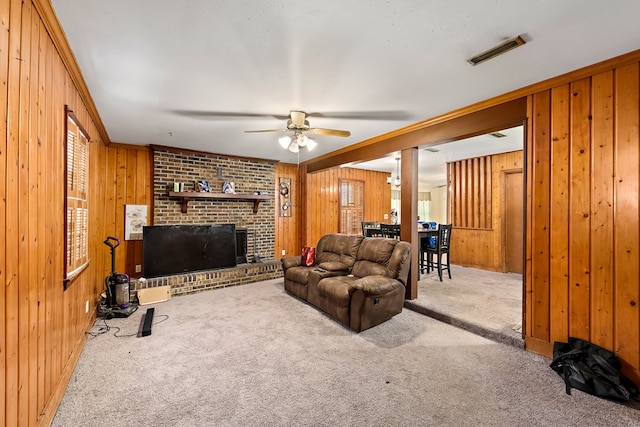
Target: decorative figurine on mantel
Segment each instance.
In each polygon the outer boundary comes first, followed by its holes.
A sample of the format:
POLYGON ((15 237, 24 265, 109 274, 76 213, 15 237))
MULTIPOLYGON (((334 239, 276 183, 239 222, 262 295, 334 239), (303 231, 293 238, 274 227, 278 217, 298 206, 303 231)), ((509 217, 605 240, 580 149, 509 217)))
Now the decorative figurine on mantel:
POLYGON ((234 182, 224 182, 222 188, 222 192, 225 194, 234 194, 235 192, 234 186, 234 182))
POLYGON ((204 180, 200 180, 196 182, 196 187, 197 191, 202 192, 210 192, 210 188, 208 182, 204 180))

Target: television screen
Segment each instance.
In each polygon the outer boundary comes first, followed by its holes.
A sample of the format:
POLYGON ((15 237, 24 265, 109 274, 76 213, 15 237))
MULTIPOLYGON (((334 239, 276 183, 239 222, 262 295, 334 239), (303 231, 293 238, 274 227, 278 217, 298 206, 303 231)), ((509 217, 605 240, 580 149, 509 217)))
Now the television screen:
POLYGON ((209 225, 182 225, 148 226, 143 227, 143 275, 149 278, 203 270, 223 268, 236 266, 236 233, 234 224, 211 224, 209 225))

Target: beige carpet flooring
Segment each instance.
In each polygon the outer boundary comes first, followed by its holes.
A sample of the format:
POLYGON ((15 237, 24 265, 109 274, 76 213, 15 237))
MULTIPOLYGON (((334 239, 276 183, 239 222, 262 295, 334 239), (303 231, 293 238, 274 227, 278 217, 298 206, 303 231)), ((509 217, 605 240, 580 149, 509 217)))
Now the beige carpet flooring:
POLYGON ((418 284, 418 299, 406 302, 406 307, 489 338, 520 347, 525 346, 522 337, 522 296, 523 284, 521 275, 512 273, 502 273, 451 265, 451 280, 446 272, 443 273, 443 282, 438 279, 437 271, 422 275, 418 284))
POLYGON ((549 368, 549 360, 510 345, 490 340, 407 309, 389 321, 356 335, 313 307, 287 294, 280 279, 172 298, 169 302, 155 305, 155 322, 150 337, 137 337, 144 307, 127 319, 108 320, 109 331, 88 340, 52 425, 56 427, 95 426, 430 426, 572 426, 640 425, 640 411, 576 391, 566 396, 562 379, 549 368))

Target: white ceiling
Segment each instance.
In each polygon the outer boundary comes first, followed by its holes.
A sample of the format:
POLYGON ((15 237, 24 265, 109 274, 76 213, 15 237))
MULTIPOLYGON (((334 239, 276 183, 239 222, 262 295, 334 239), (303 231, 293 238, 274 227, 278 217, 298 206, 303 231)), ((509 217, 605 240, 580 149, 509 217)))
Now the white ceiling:
MULTIPOLYGON (((404 126, 640 48, 640 2, 636 0, 446 0, 405 0, 383 1, 330 0, 314 1, 288 0, 51 0, 112 142, 167 145, 224 154, 271 159, 294 163, 315 157, 404 126), (278 133, 243 133, 244 130, 283 129, 286 121, 269 115, 286 116, 291 109, 323 113, 328 117, 309 117, 310 126, 350 130, 350 138, 317 136, 318 147, 312 152, 291 153, 277 145, 278 133), (465 60, 521 33, 528 44, 474 67, 465 60), (372 116, 375 111, 389 120, 370 120, 357 117, 372 116)), ((396 168, 391 154, 391 172, 396 168)))

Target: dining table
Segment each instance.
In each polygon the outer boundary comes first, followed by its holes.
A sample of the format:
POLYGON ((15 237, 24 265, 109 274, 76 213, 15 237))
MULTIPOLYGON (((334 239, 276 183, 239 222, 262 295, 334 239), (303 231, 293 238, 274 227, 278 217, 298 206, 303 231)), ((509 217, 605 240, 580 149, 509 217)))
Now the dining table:
MULTIPOLYGON (((365 237, 380 237, 382 236, 380 227, 366 227, 365 230, 365 237)), ((438 237, 438 231, 433 229, 419 229, 418 232, 419 238, 426 237, 438 237)))

